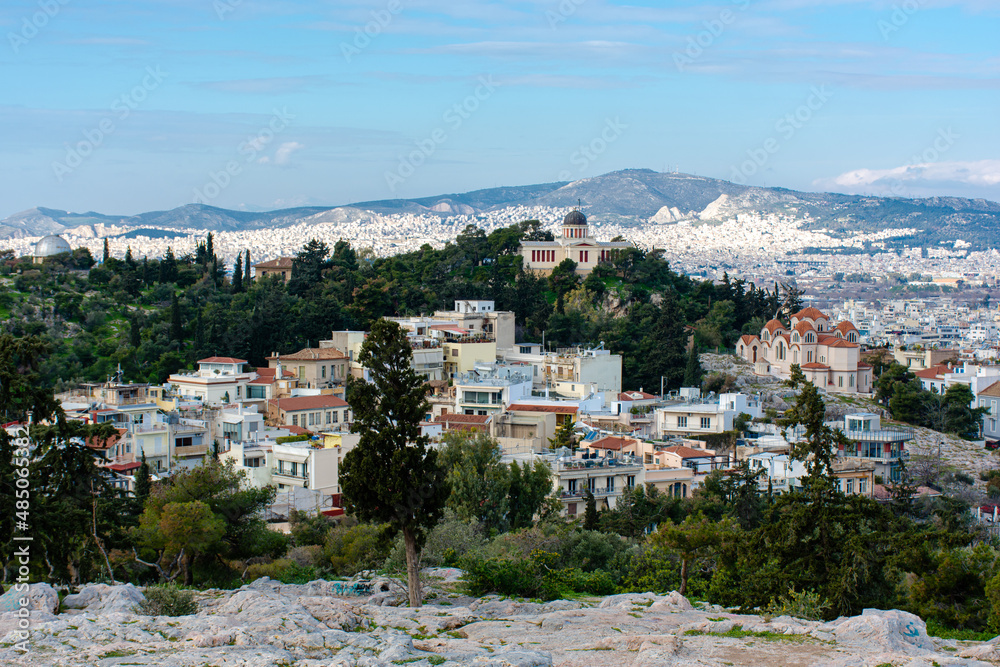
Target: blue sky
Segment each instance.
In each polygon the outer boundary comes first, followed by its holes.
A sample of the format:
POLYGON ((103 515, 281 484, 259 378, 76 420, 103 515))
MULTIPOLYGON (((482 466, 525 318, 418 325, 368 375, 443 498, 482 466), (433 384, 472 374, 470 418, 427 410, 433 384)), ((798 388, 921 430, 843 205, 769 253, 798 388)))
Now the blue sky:
POLYGON ((35 206, 123 214, 170 208, 195 201, 231 208, 257 209, 442 194, 496 186, 572 180, 625 168, 672 169, 758 185, 905 196, 954 195, 1000 199, 1000 4, 992 0, 726 0, 714 3, 592 0, 525 0, 517 3, 468 0, 281 1, 243 0, 6 0, 0 7, 0 83, 0 217, 35 206))

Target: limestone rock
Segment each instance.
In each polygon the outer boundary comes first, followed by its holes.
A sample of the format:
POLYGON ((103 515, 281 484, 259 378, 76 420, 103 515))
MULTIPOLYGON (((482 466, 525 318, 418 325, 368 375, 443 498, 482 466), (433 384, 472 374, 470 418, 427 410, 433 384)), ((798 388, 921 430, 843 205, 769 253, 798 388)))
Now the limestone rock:
POLYGON ((22 609, 22 600, 27 601, 26 607, 33 611, 42 611, 52 614, 58 610, 59 604, 58 593, 48 584, 38 583, 29 585, 27 590, 19 590, 17 585, 11 586, 9 590, 0 597, 0 612, 16 612, 22 609))
POLYGON ((861 616, 835 620, 827 625, 838 641, 855 642, 886 652, 906 654, 914 654, 934 650, 934 642, 927 636, 925 623, 916 615, 897 610, 887 610, 865 609, 861 616))

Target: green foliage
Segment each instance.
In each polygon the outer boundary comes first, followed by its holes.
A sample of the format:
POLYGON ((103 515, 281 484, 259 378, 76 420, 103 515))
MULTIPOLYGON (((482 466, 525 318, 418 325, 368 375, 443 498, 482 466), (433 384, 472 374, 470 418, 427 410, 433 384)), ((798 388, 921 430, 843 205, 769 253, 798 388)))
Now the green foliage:
POLYGON ((700 363, 699 355, 697 350, 697 346, 692 345, 688 353, 687 363, 685 369, 684 377, 682 381, 683 386, 688 387, 700 387, 704 373, 700 363))
POLYGON ((573 568, 557 568, 558 554, 535 549, 526 560, 467 557, 462 562, 466 575, 466 582, 471 595, 482 595, 491 593, 549 600, 585 593, 596 595, 606 595, 615 591, 614 582, 606 572, 598 571, 589 573, 573 568))
POLYGON ((908 603, 909 610, 927 620, 932 620, 944 626, 959 630, 984 631, 988 626, 995 631, 998 627, 997 622, 1000 617, 998 568, 996 550, 984 544, 980 544, 973 548, 943 549, 930 555, 929 567, 909 584, 908 603))
POLYGON ((337 521, 319 512, 310 513, 293 509, 289 518, 290 527, 293 543, 297 546, 320 545, 324 544, 328 533, 337 526, 337 521))
POLYGON ((773 601, 765 608, 764 613, 773 616, 788 616, 808 620, 824 620, 831 606, 828 600, 822 599, 819 594, 811 591, 796 591, 793 586, 788 593, 773 601))
POLYGON ((176 617, 196 614, 198 610, 198 604, 194 597, 193 591, 181 588, 175 585, 170 584, 147 587, 144 592, 145 599, 136 606, 136 613, 152 616, 167 616, 176 617))
POLYGON ((267 563, 256 563, 249 566, 246 573, 246 580, 252 581, 266 576, 273 580, 286 584, 305 584, 320 578, 317 568, 311 565, 303 565, 291 559, 280 559, 267 563))
POLYGON ((363 570, 377 569, 386 558, 389 549, 386 536, 386 527, 363 523, 350 524, 350 522, 343 522, 328 532, 321 554, 321 559, 334 575, 349 576, 363 570))
POLYGON ((730 521, 713 522, 702 514, 695 516, 689 516, 680 524, 667 523, 651 536, 651 541, 654 545, 677 552, 680 560, 680 594, 685 595, 687 591, 689 567, 696 558, 712 555, 715 550, 735 532, 736 528, 730 521))
POLYGON ((438 453, 427 446, 428 440, 419 429, 429 407, 423 380, 412 367, 412 351, 405 332, 397 323, 385 319, 374 323, 357 359, 368 370, 371 381, 350 378, 348 384, 348 400, 354 411, 352 430, 361 434, 358 445, 345 456, 340 472, 346 510, 362 520, 388 524, 389 530, 402 532, 407 545, 410 606, 420 605, 418 570, 419 551, 428 530, 439 521, 449 494, 444 471, 438 463, 438 453))

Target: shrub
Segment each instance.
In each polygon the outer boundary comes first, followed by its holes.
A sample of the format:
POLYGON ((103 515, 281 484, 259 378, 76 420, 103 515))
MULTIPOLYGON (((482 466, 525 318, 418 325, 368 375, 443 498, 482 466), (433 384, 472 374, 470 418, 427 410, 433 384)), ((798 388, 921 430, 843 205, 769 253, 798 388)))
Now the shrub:
POLYGON ((588 593, 598 595, 605 595, 615 592, 615 582, 607 572, 584 572, 577 568, 556 568, 560 558, 557 554, 536 549, 527 560, 517 560, 509 558, 485 558, 469 555, 462 563, 466 572, 467 587, 474 596, 492 593, 550 600, 566 597, 578 593, 588 593))
POLYGON ((172 584, 146 587, 145 592, 145 599, 135 607, 138 614, 153 616, 178 616, 191 615, 197 613, 198 607, 193 591, 180 588, 172 584))
POLYGON ((819 594, 811 591, 796 592, 793 586, 788 593, 777 600, 773 600, 764 610, 765 614, 776 616, 786 615, 805 620, 823 620, 831 605, 829 601, 821 598, 819 594))
POLYGON ((373 524, 357 523, 351 526, 348 520, 328 532, 322 551, 322 561, 335 575, 346 576, 353 575, 360 571, 378 568, 386 558, 389 546, 384 537, 384 528, 373 524))
MULTIPOLYGON (((482 549, 487 542, 480 529, 475 525, 460 519, 452 509, 446 509, 442 521, 428 533, 424 547, 421 552, 421 561, 424 566, 433 567, 455 567, 466 554, 474 550, 482 549)), ((401 535, 395 541, 391 552, 385 563, 386 570, 401 571, 405 569, 405 552, 401 535)))
POLYGON ((252 581, 266 576, 274 580, 287 584, 304 584, 319 578, 319 574, 315 566, 309 565, 303 565, 288 558, 275 560, 269 563, 259 563, 250 565, 247 569, 246 579, 252 581))

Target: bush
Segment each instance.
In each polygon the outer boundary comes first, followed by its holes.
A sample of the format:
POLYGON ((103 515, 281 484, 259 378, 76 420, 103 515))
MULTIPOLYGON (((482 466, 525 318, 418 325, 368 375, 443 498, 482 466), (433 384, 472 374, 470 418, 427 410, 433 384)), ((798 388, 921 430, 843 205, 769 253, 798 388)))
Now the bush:
POLYGON ((291 559, 285 558, 266 563, 251 564, 247 569, 246 579, 252 581, 266 576, 274 580, 287 584, 305 584, 320 578, 317 568, 311 565, 303 565, 291 559))
POLYGON ((337 576, 351 576, 360 571, 379 568, 387 557, 389 546, 385 539, 383 527, 371 524, 357 523, 353 525, 347 520, 328 532, 322 551, 322 562, 337 576))
MULTIPOLYGON (((424 547, 421 552, 421 562, 426 567, 456 567, 461 559, 469 552, 481 549, 486 545, 487 541, 477 526, 460 519, 451 508, 445 510, 443 520, 428 533, 424 547)), ((386 570, 401 571, 405 570, 405 553, 402 536, 398 536, 385 563, 386 570)))
POLYGON ((198 606, 195 600, 193 591, 180 588, 172 584, 147 587, 145 591, 145 599, 136 606, 136 612, 143 615, 156 616, 177 616, 192 615, 198 612, 198 606))
POLYGON ((507 558, 484 558, 471 555, 461 562, 465 570, 468 589, 475 596, 492 593, 547 600, 559 599, 580 593, 607 595, 615 591, 614 581, 608 573, 599 571, 587 573, 577 568, 555 568, 559 558, 557 554, 536 549, 526 561, 507 558))
POLYGON ((777 600, 772 600, 763 613, 774 616, 780 616, 785 615, 806 620, 823 620, 831 606, 829 601, 821 598, 819 594, 811 591, 796 592, 793 586, 788 593, 777 600))

